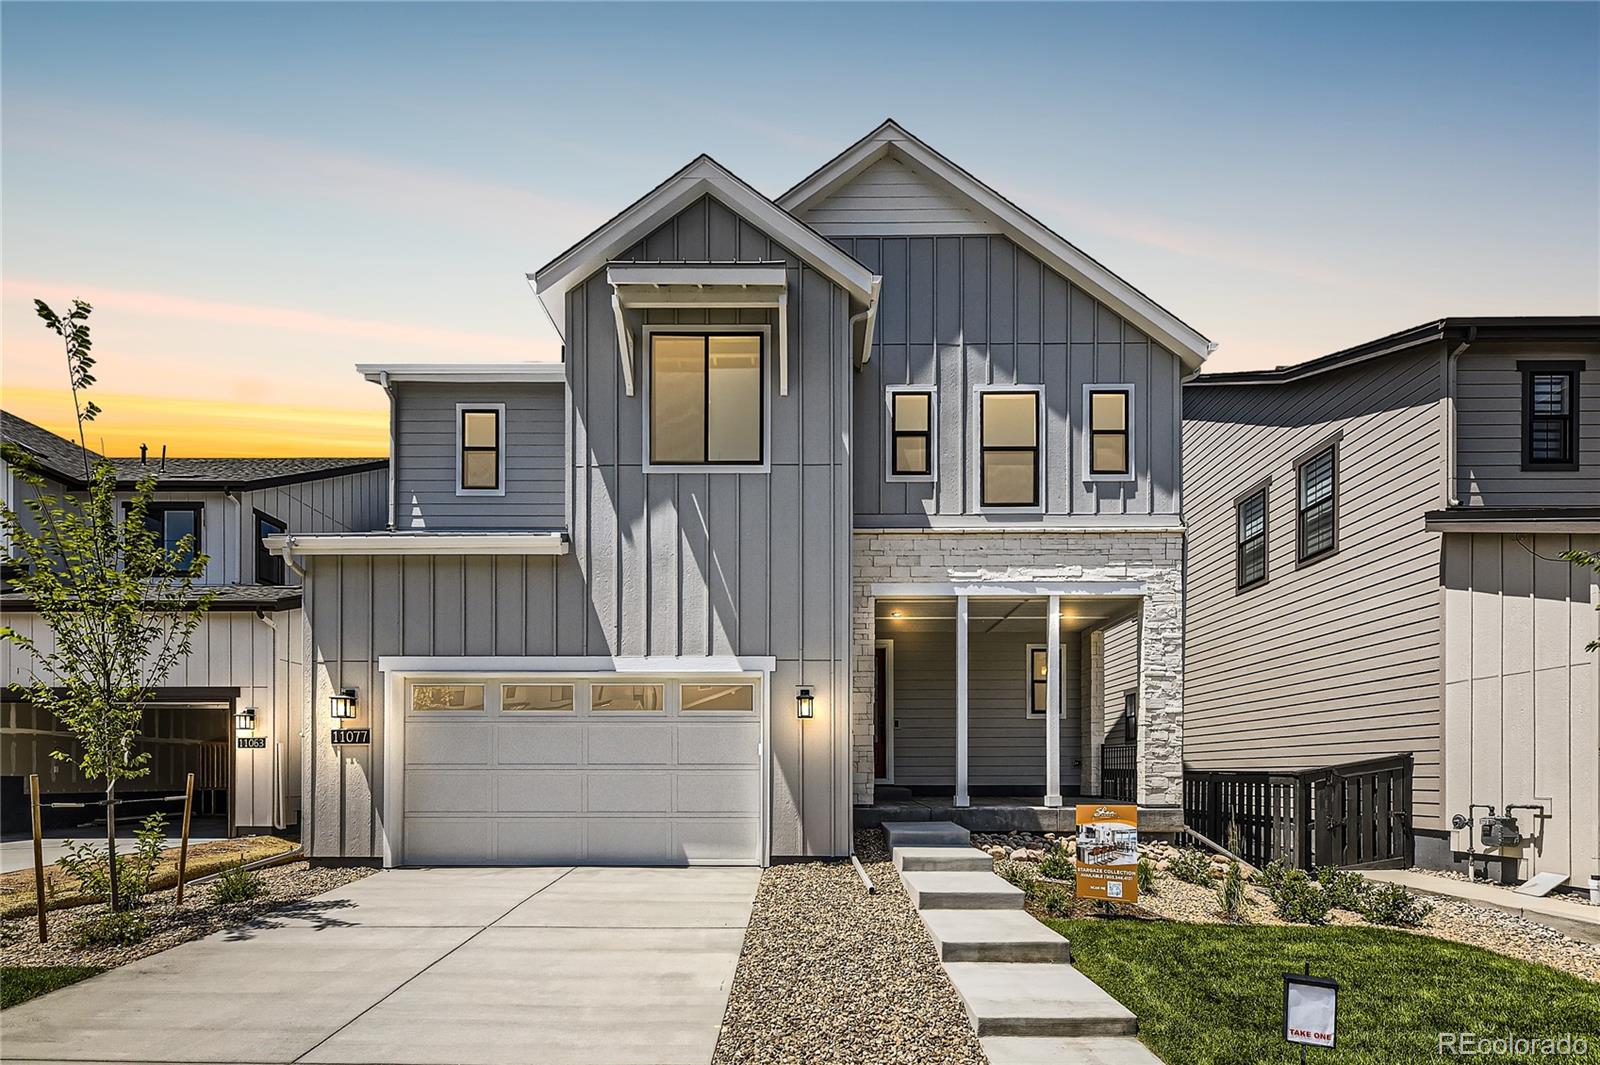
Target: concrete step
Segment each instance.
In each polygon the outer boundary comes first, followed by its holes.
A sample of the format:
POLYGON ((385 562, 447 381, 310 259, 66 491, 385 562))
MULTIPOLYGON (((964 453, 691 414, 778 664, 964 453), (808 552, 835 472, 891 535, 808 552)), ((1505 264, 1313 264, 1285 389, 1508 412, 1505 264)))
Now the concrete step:
POLYGON ((912 790, 908 787, 880 783, 874 785, 874 802, 889 802, 908 801, 913 798, 912 790))
POLYGON ((928 846, 916 845, 893 848, 893 856, 896 867, 904 871, 942 871, 993 872, 993 859, 983 852, 969 846, 928 846))
POLYGON ((1137 1017, 1071 965, 973 962, 947 962, 944 967, 965 1005, 975 1032, 980 1036, 1047 1036, 1054 1037, 1131 1035, 1137 1032, 1137 1017))
POLYGON ((1020 910, 1023 904, 1024 892, 991 872, 959 872, 925 871, 921 872, 901 872, 901 878, 914 906, 919 909, 1020 910))
POLYGON ((1161 1061, 1136 1036, 1090 1037, 1024 1037, 998 1036, 983 1038, 980 1042, 990 1065, 1126 1065, 1161 1065, 1161 1061))
POLYGON ((882 826, 891 848, 911 845, 934 846, 966 846, 970 844, 970 831, 949 821, 902 822, 885 822, 882 826))
POLYGON ((943 962, 1055 963, 1062 964, 1070 962, 1070 944, 1066 939, 1021 910, 1002 910, 928 909, 920 913, 943 962))

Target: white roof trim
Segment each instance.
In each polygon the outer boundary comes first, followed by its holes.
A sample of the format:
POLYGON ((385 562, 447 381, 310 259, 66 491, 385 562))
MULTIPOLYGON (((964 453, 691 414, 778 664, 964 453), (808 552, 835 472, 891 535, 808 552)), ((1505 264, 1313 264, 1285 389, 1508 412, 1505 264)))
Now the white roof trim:
POLYGON ((567 339, 566 293, 644 236, 701 197, 708 194, 751 221, 840 286, 864 307, 870 302, 872 273, 828 240, 767 199, 708 156, 702 155, 567 251, 528 277, 562 339, 567 339))
POLYGON ((379 669, 386 673, 453 675, 476 673, 495 675, 522 673, 589 674, 619 673, 658 675, 697 674, 770 674, 776 670, 776 658, 769 656, 477 656, 379 656, 379 669))
POLYGON ((262 538, 268 551, 286 556, 337 555, 563 555, 569 552, 569 544, 563 532, 474 533, 418 532, 384 532, 329 534, 283 534, 262 538))
POLYGON ((558 362, 507 362, 503 363, 458 364, 441 363, 425 364, 357 364, 356 369, 369 381, 383 384, 383 375, 387 375, 388 382, 457 383, 491 382, 496 383, 565 383, 565 364, 558 362))
POLYGON ((1197 370, 1216 345, 1091 257, 891 120, 885 123, 778 198, 779 205, 798 216, 888 154, 950 186, 995 219, 1003 233, 1174 351, 1191 370, 1197 370))

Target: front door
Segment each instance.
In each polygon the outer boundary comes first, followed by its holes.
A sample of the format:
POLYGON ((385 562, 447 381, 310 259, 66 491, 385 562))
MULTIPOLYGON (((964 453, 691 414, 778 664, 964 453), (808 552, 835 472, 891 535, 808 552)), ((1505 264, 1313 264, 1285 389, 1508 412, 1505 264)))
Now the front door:
POLYGON ((888 778, 887 755, 887 731, 891 726, 888 716, 888 678, 887 648, 879 645, 875 650, 874 724, 873 741, 874 771, 875 779, 883 780, 888 778))

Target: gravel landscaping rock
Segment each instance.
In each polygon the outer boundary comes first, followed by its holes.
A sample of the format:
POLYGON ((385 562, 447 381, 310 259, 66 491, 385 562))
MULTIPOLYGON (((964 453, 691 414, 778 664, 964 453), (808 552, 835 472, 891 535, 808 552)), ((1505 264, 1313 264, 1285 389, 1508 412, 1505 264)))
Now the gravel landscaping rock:
POLYGON ((270 924, 276 915, 317 916, 327 911, 329 919, 336 919, 335 904, 317 903, 312 897, 377 872, 369 867, 313 867, 304 860, 258 870, 263 891, 254 900, 228 905, 215 905, 211 897, 217 881, 186 885, 183 907, 174 907, 175 889, 149 893, 140 912, 150 925, 151 935, 131 946, 79 947, 74 941, 73 926, 106 913, 104 905, 96 904, 50 913, 49 944, 37 943, 35 916, 7 918, 0 926, 0 964, 7 966, 36 965, 70 965, 117 966, 225 929, 270 924))
POLYGON ((713 1062, 717 1064, 767 1062, 824 1062, 980 1065, 986 1060, 956 992, 949 983, 923 925, 904 892, 880 830, 856 832, 857 854, 877 889, 869 896, 848 860, 774 865, 763 872, 713 1062))

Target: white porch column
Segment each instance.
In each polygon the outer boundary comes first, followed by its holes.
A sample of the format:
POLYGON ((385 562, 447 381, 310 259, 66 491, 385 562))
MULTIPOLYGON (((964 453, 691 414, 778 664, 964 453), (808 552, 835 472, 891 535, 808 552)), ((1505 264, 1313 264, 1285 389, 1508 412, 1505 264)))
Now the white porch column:
POLYGON ((1050 595, 1047 615, 1047 677, 1045 785, 1044 806, 1059 808, 1062 804, 1060 781, 1060 732, 1062 692, 1061 661, 1061 596, 1050 595))
POLYGON ((958 807, 970 806, 968 778, 968 722, 969 718, 968 679, 968 648, 969 598, 963 594, 958 594, 956 616, 956 776, 954 804, 958 807))

